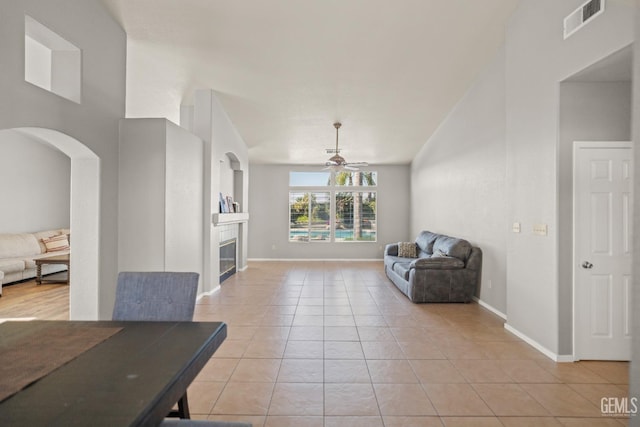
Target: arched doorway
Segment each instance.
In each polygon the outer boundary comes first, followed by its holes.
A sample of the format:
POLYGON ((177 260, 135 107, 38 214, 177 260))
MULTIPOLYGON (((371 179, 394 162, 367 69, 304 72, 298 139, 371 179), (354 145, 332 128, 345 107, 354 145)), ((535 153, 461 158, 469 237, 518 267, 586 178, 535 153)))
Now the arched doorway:
POLYGON ((96 154, 75 138, 55 130, 35 127, 24 127, 0 130, 0 137, 10 137, 13 132, 48 145, 67 155, 71 161, 70 224, 73 248, 70 256, 71 264, 70 308, 69 319, 74 320, 97 320, 99 303, 99 241, 100 185, 100 160, 96 154))

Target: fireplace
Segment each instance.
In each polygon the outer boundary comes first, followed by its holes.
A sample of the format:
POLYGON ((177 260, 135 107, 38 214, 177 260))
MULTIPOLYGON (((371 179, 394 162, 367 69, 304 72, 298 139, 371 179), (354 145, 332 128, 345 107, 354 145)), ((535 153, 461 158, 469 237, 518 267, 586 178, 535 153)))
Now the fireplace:
POLYGON ((220 243, 219 249, 220 263, 220 283, 236 273, 236 253, 237 239, 233 237, 232 239, 226 240, 220 243))

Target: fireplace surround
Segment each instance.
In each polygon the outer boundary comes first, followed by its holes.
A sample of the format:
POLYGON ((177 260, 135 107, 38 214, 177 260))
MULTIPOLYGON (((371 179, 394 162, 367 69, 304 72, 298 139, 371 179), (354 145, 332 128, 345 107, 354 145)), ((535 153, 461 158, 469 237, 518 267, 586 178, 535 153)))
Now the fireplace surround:
POLYGON ((233 238, 221 242, 219 248, 220 270, 220 283, 236 273, 237 265, 237 238, 233 238))

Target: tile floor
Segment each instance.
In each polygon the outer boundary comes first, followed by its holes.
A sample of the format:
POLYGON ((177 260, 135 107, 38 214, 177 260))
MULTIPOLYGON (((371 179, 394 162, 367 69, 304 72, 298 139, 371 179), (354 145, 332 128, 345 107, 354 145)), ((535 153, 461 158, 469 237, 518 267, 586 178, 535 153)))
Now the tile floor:
POLYGON ((628 392, 628 364, 619 362, 555 363, 503 329, 503 320, 476 304, 411 304, 384 276, 381 262, 251 262, 248 269, 227 280, 220 291, 197 302, 195 321, 226 321, 229 336, 189 389, 189 400, 193 418, 249 421, 255 426, 290 426, 319 427, 364 426, 370 427, 457 426, 618 426, 627 424, 627 419, 602 416, 600 406, 601 397, 625 397, 628 392))

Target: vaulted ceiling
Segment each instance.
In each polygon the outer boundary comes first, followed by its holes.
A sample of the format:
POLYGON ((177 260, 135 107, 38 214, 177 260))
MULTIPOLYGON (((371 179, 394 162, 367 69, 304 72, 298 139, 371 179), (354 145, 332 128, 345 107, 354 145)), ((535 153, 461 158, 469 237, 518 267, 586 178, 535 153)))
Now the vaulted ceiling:
POLYGON ((403 164, 409 162, 467 90, 479 72, 486 66, 503 42, 504 26, 519 0, 196 0, 102 0, 128 34, 127 117, 165 117, 179 123, 179 105, 191 103, 194 89, 214 89, 240 134, 249 147, 250 161, 257 163, 295 164, 322 164, 329 156, 324 151, 335 144, 334 121, 341 121, 340 140, 342 155, 350 161, 366 161, 373 164, 403 164))

